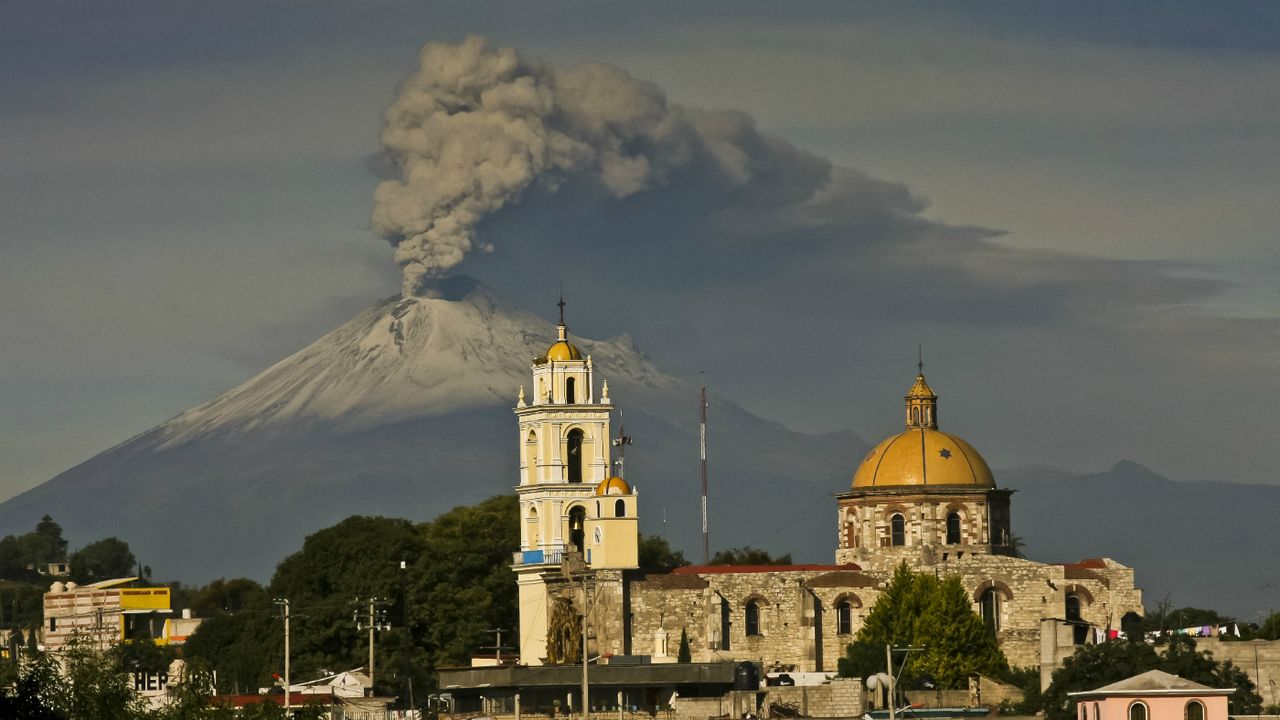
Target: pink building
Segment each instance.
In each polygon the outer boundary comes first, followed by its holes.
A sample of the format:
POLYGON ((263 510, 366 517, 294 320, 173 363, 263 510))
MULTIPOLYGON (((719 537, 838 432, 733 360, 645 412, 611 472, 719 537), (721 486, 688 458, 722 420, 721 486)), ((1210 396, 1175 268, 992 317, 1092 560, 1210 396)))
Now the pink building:
POLYGON ((1152 670, 1091 691, 1074 692, 1068 694, 1076 703, 1078 720, 1228 720, 1228 697, 1235 689, 1217 689, 1208 687, 1159 670, 1152 670))

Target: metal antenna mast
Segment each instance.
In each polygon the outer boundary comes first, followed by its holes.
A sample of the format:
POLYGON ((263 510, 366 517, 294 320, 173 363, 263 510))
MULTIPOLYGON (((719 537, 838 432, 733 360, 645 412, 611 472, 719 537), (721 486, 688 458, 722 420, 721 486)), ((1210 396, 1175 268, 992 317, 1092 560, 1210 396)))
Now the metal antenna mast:
POLYGON ((702 557, 703 565, 709 563, 709 536, 708 513, 708 484, 706 437, 707 409, 708 405, 705 386, 701 386, 700 395, 700 460, 701 482, 702 557))
POLYGON ((618 448, 618 457, 615 462, 618 470, 618 476, 625 479, 625 447, 632 444, 632 437, 625 435, 623 421, 623 413, 619 409, 619 425, 618 436, 612 440, 612 445, 618 448))

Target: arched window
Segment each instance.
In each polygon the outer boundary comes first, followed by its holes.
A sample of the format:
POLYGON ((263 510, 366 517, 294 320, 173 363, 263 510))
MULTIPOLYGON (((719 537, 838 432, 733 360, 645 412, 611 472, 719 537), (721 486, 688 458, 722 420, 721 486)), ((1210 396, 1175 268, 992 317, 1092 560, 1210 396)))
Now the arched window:
POLYGON ((586 513, 583 507, 579 506, 575 506, 569 512, 569 542, 577 552, 584 552, 585 530, 585 523, 586 513))
POLYGON ((988 587, 982 593, 979 600, 980 610, 983 621, 989 634, 994 637, 1000 629, 1000 593, 995 587, 988 587))
POLYGON ((565 402, 568 404, 575 404, 575 378, 570 377, 566 379, 565 386, 565 402))
POLYGON ((915 406, 912 410, 913 420, 913 424, 917 426, 921 424, 920 408, 915 406))
POLYGON ((1184 716, 1185 720, 1205 720, 1205 706, 1199 700, 1189 700, 1185 707, 1184 716))
POLYGON ((1146 705, 1140 701, 1136 701, 1129 706, 1128 715, 1128 720, 1148 720, 1148 710, 1146 705))
POLYGON ((1082 600, 1078 594, 1067 594, 1065 601, 1065 619, 1072 626, 1073 643, 1077 645, 1084 644, 1088 638, 1089 626, 1082 619, 1082 600))
POLYGON ((905 520, 902 514, 896 513, 890 518, 891 529, 890 544, 893 546, 905 546, 905 520))
POLYGON ((614 513, 615 517, 626 517, 626 509, 625 500, 619 499, 615 501, 614 513))
POLYGON ((947 515, 946 522, 946 544, 960 544, 961 540, 961 519, 959 513, 952 512, 947 515))
POLYGON ((847 635, 852 634, 852 604, 847 600, 842 600, 836 605, 837 630, 837 634, 842 635, 847 635))
POLYGON ((761 635, 760 628, 760 615, 759 606, 755 599, 747 602, 745 609, 745 634, 748 636, 757 636, 761 635))
POLYGON ((1079 707, 1080 707, 1080 720, 1089 720, 1088 703, 1081 703, 1079 707))
POLYGON ((726 651, 731 649, 731 619, 730 604, 727 599, 721 597, 720 604, 720 650, 726 651))
POLYGON ((575 428, 568 433, 567 440, 567 468, 568 482, 574 483, 582 482, 582 457, 583 431, 575 428))

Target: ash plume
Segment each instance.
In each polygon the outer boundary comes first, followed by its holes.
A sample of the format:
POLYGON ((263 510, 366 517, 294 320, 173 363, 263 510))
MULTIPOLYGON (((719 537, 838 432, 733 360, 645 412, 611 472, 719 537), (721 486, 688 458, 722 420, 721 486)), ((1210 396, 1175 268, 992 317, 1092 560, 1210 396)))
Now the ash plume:
POLYGON ((699 186, 724 194, 771 178, 783 187, 771 196, 791 200, 811 198, 829 179, 831 164, 782 140, 757 133, 753 120, 744 113, 700 110, 669 103, 659 87, 606 64, 551 65, 522 58, 511 48, 493 48, 482 38, 472 37, 457 45, 429 43, 420 51, 420 68, 405 80, 385 115, 380 146, 400 177, 382 182, 374 193, 372 227, 396 247, 395 259, 403 270, 405 295, 421 292, 428 281, 462 262, 470 252, 494 249, 476 238, 477 226, 489 215, 520 201, 530 192, 555 192, 569 181, 592 182, 616 200, 666 185, 679 173, 698 173, 699 186))

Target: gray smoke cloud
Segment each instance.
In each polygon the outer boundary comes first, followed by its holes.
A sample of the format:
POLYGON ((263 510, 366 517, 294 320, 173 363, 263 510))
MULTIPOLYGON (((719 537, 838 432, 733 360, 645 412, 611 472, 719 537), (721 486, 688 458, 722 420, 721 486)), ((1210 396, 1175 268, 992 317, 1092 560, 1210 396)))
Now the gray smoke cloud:
POLYGON ((378 233, 396 246, 396 261, 403 269, 405 295, 417 292, 426 281, 461 263, 473 250, 492 251, 493 247, 476 239, 477 226, 490 214, 518 202, 530 191, 554 192, 574 180, 592 181, 617 200, 668 184, 679 173, 698 173, 703 187, 730 193, 749 184, 784 185, 788 192, 773 195, 783 203, 809 198, 823 187, 831 173, 830 163, 779 139, 758 133, 750 116, 737 112, 699 110, 669 103, 659 87, 606 64, 553 65, 523 59, 511 48, 493 48, 482 38, 472 37, 457 45, 429 43, 420 51, 420 68, 403 82, 397 98, 386 111, 380 145, 400 176, 380 183, 374 194, 372 225, 378 233))

